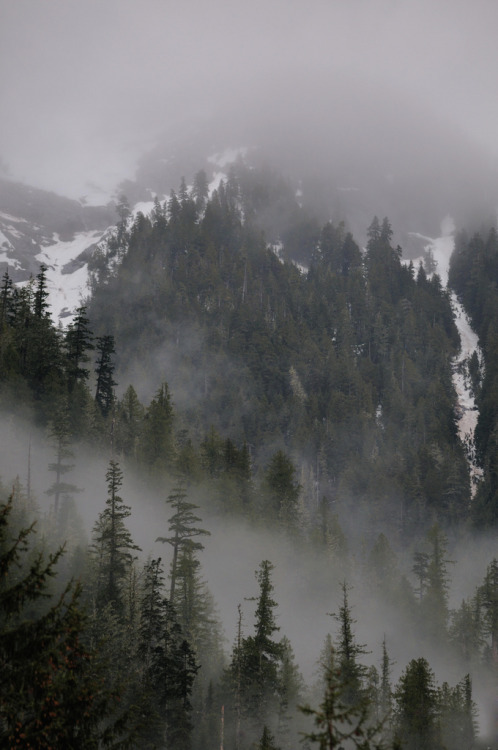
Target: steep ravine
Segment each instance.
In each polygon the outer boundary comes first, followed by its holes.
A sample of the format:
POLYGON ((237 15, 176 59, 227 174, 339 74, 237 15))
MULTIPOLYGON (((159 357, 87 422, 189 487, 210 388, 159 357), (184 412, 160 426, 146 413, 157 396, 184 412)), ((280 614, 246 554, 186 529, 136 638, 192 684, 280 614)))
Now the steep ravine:
MULTIPOLYGON (((471 388, 470 379, 468 375, 468 360, 475 351, 482 362, 482 355, 479 347, 477 335, 472 329, 466 312, 454 292, 451 292, 451 301, 455 316, 455 321, 461 338, 461 349, 453 364, 453 380, 458 397, 458 419, 459 435, 467 450, 472 486, 472 494, 474 494, 482 473, 475 460, 474 435, 478 417, 478 411, 471 388)), ((442 235, 436 239, 420 235, 415 235, 423 241, 426 254, 432 256, 442 283, 446 288, 448 281, 448 275, 450 258, 454 247, 454 223, 448 216, 441 224, 442 235)))

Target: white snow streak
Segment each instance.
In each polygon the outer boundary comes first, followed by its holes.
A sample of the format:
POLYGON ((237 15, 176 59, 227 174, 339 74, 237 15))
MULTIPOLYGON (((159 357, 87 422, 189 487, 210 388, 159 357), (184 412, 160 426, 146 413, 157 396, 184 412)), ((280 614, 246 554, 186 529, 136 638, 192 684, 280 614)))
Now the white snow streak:
POLYGON ((104 232, 95 230, 76 234, 74 239, 66 242, 60 241, 55 234, 56 242, 44 248, 40 253, 36 255, 36 259, 47 266, 47 288, 49 295, 48 301, 50 306, 53 319, 57 322, 64 318, 68 324, 72 319, 75 309, 81 305, 87 293, 88 272, 87 263, 71 273, 64 273, 64 267, 79 256, 85 249, 98 242, 104 232))
MULTIPOLYGON (((451 297, 452 308, 455 314, 455 322, 459 332, 461 341, 461 347, 460 352, 453 362, 453 381, 459 404, 458 421, 459 435, 466 448, 469 461, 472 484, 473 495, 482 472, 475 461, 474 435, 478 417, 478 413, 471 387, 468 373, 467 360, 476 351, 481 363, 482 357, 478 342, 478 337, 472 329, 468 318, 460 302, 453 291, 451 297)), ((413 233, 418 237, 426 241, 425 251, 431 253, 436 265, 436 272, 440 276, 442 284, 446 287, 448 282, 449 264, 450 258, 454 248, 454 224, 451 217, 446 217, 441 224, 442 236, 437 238, 432 238, 413 233)))

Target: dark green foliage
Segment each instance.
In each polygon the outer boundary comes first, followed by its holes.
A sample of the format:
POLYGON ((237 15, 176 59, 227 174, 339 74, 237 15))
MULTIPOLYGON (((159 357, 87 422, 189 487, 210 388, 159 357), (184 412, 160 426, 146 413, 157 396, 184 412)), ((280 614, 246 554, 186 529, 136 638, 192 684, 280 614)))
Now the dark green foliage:
POLYGON ((325 685, 322 701, 317 709, 313 709, 307 704, 300 709, 308 716, 312 716, 316 730, 304 734, 305 739, 312 743, 317 743, 321 750, 332 750, 350 745, 359 750, 381 749, 383 745, 380 735, 381 724, 372 721, 370 713, 370 704, 366 698, 360 699, 351 704, 348 699, 344 697, 344 692, 348 687, 343 675, 341 666, 337 663, 333 649, 331 649, 324 669, 325 685))
MULTIPOLYGON (((278 603, 272 598, 273 588, 271 577, 273 565, 266 560, 261 563, 256 574, 259 586, 259 592, 255 617, 254 634, 243 638, 240 631, 229 669, 229 680, 234 702, 234 710, 241 720, 246 732, 264 723, 269 723, 277 715, 281 701, 282 684, 280 680, 279 669, 284 653, 283 645, 273 637, 279 630, 276 624, 274 610, 278 603)), ((237 731, 237 737, 240 732, 240 727, 237 731)), ((239 618, 239 632, 241 623, 239 618)))
MULTIPOLYGON (((267 201, 286 195, 287 188, 267 170, 253 173, 240 164, 208 199, 202 174, 191 193, 183 183, 166 204, 156 203, 152 217, 136 218, 121 260, 109 266, 109 284, 96 288, 89 307, 97 330, 113 330, 117 343, 119 368, 135 367, 137 355, 144 370, 155 361, 156 352, 167 352, 173 365, 168 376, 178 421, 208 435, 201 448, 202 464, 214 479, 236 464, 231 445, 250 445, 254 468, 262 468, 266 460, 265 446, 272 443, 282 455, 301 455, 314 466, 316 454, 321 456, 318 493, 337 496, 345 508, 354 503, 366 506, 372 524, 408 536, 438 519, 458 524, 469 512, 468 466, 455 426, 455 395, 452 384, 451 360, 459 342, 449 298, 436 276, 432 279, 400 263, 400 249, 391 247, 392 231, 388 220, 373 222, 366 259, 343 225, 328 224, 316 231, 308 253, 309 273, 301 274, 293 264, 281 261, 255 230, 267 201)), ((156 457, 145 430, 143 460, 151 465, 158 460, 170 468, 175 461, 171 443, 156 457)), ((295 501, 267 509, 286 525, 295 524, 295 501)), ((251 516, 250 493, 240 485, 235 490, 234 506, 251 516)))
POLYGON ((448 614, 448 595, 449 583, 448 564, 452 562, 446 558, 447 552, 447 540, 440 528, 436 525, 429 530, 426 541, 430 551, 418 557, 419 563, 413 569, 419 571, 421 583, 420 590, 420 614, 422 626, 427 636, 443 643, 447 633, 448 614))
POLYGON ((110 604, 119 615, 123 615, 125 610, 125 585, 128 579, 128 574, 134 557, 133 552, 141 549, 133 541, 130 533, 126 526, 125 521, 131 514, 130 507, 124 504, 118 493, 122 483, 122 472, 117 462, 111 459, 106 476, 108 494, 105 510, 100 513, 99 518, 93 529, 93 546, 96 570, 96 591, 95 596, 97 607, 101 609, 110 604))
POLYGON ((147 712, 147 720, 141 734, 142 747, 159 747, 166 737, 173 748, 190 748, 190 737, 192 729, 192 713, 191 696, 195 678, 198 668, 193 651, 185 639, 172 606, 163 593, 163 572, 160 559, 149 561, 146 566, 139 620, 137 653, 140 665, 140 688, 143 710, 147 712))
POLYGON ((68 389, 71 394, 74 389, 75 385, 78 380, 85 381, 89 378, 89 370, 83 366, 90 359, 87 352, 94 349, 92 341, 93 337, 89 327, 89 321, 86 315, 86 306, 77 308, 73 322, 69 325, 65 335, 65 340, 67 355, 67 373, 68 389))
POLYGON ((86 619, 79 605, 80 587, 67 587, 59 598, 51 599, 49 592, 49 582, 54 577, 62 549, 45 559, 41 553, 35 556, 28 567, 24 567, 34 526, 22 529, 12 538, 9 533, 9 517, 13 508, 10 502, 0 506, 0 673, 0 744, 4 747, 46 748, 61 747, 88 749, 105 746, 124 747, 127 743, 118 741, 119 728, 110 721, 114 707, 114 697, 105 690, 102 669, 97 654, 85 646, 83 637, 86 619), (45 599, 47 603, 34 618, 32 609, 45 599))
POLYGON ((441 733, 442 743, 445 748, 455 748, 455 750, 465 750, 474 746, 476 735, 476 722, 477 710, 472 697, 472 682, 468 674, 453 689, 445 682, 439 690, 439 704, 441 715, 441 733))
POLYGON ((114 366, 112 360, 112 356, 115 352, 114 343, 114 337, 110 335, 106 335, 97 338, 96 349, 98 353, 98 358, 96 364, 96 385, 95 400, 103 416, 106 417, 109 413, 114 402, 114 387, 117 383, 113 380, 114 366))
POLYGON ((395 717, 395 732, 400 741, 402 746, 408 750, 417 750, 422 747, 428 750, 435 750, 443 747, 439 722, 438 697, 433 673, 426 659, 420 658, 411 661, 399 680, 395 693, 396 708, 395 717))
POLYGON ((476 234, 469 238, 463 231, 456 236, 454 252, 451 259, 449 282, 461 299, 478 336, 484 362, 483 369, 476 355, 469 364, 469 374, 479 410, 478 422, 475 432, 475 444, 477 459, 484 472, 484 479, 479 483, 476 496, 472 505, 472 514, 475 525, 479 527, 494 526, 498 521, 498 471, 496 463, 496 418, 498 414, 497 386, 498 362, 497 332, 498 328, 498 297, 496 289, 496 281, 498 269, 498 243, 496 229, 491 227, 486 237, 476 234))
POLYGON ((68 503, 73 494, 79 492, 78 488, 74 485, 64 481, 63 477, 73 469, 74 465, 68 464, 67 460, 73 458, 74 454, 71 446, 70 415, 67 400, 63 398, 55 408, 53 418, 49 424, 49 435, 55 450, 55 461, 49 464, 49 470, 55 474, 55 480, 47 491, 47 495, 54 497, 54 518, 57 524, 60 508, 60 499, 68 503))
POLYGON ((140 454, 142 462, 152 471, 157 473, 173 466, 174 452, 173 427, 173 411, 169 389, 167 383, 163 383, 157 392, 146 411, 143 426, 140 444, 140 454))
POLYGON ((195 541, 195 537, 209 535, 210 532, 194 525, 202 520, 193 513, 199 507, 187 501, 187 494, 183 487, 179 486, 171 491, 166 500, 174 512, 169 519, 169 527, 170 537, 158 537, 156 541, 170 544, 174 550, 170 570, 170 594, 169 598, 171 602, 175 602, 175 590, 179 569, 180 561, 183 553, 195 552, 204 549, 201 541, 195 541))
POLYGON ((365 689, 364 682, 366 675, 366 668, 358 661, 359 657, 367 653, 365 646, 357 643, 353 628, 356 621, 352 616, 351 608, 349 604, 347 583, 343 581, 342 588, 342 603, 337 614, 332 615, 339 625, 339 630, 337 638, 337 659, 343 682, 342 699, 346 704, 354 705, 362 700, 365 696, 365 689))
POLYGON ((145 410, 139 400, 135 389, 130 385, 125 392, 123 396, 117 403, 114 430, 114 447, 117 452, 130 459, 138 460, 145 410))
POLYGON ((257 746, 258 750, 280 750, 275 743, 274 738, 266 725, 265 725, 263 729, 263 733, 260 741, 257 746))
POLYGON ((267 485, 271 509, 268 515, 272 515, 279 520, 284 528, 292 528, 298 522, 298 501, 300 488, 295 479, 296 470, 291 460, 281 450, 273 455, 267 468, 265 477, 267 485))

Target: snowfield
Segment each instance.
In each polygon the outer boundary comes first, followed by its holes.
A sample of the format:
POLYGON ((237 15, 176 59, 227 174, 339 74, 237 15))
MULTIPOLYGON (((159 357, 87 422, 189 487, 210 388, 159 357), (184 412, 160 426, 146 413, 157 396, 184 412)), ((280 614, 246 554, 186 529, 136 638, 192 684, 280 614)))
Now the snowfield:
POLYGON ((47 266, 47 287, 49 295, 48 301, 54 321, 67 323, 71 322, 75 309, 82 305, 88 293, 88 272, 87 263, 82 261, 80 267, 70 271, 67 266, 74 261, 86 250, 97 243, 104 233, 100 230, 77 233, 71 241, 60 241, 56 234, 54 243, 43 248, 43 250, 35 256, 37 260, 47 266))
MULTIPOLYGON (((450 300, 455 316, 455 322, 460 335, 461 343, 460 353, 455 359, 453 365, 453 381, 459 402, 458 423, 459 435, 466 448, 470 466, 473 494, 482 472, 475 462, 474 432, 477 424, 478 414, 468 375, 467 360, 475 351, 482 363, 482 354, 478 345, 478 337, 472 329, 468 318, 460 302, 453 291, 450 300)), ((436 264, 436 271, 440 277, 442 284, 446 287, 448 283, 449 265, 450 258, 454 248, 454 223, 449 216, 441 224, 442 236, 437 238, 431 238, 418 234, 414 235, 425 241, 425 251, 431 254, 436 264)))

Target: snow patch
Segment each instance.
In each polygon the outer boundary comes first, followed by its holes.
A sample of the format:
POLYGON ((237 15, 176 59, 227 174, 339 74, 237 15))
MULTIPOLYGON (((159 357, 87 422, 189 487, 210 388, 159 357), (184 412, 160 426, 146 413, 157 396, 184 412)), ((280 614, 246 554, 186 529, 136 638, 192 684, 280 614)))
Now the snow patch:
POLYGON ((2 212, 0 212, 0 218, 1 218, 8 221, 16 223, 28 223, 26 219, 12 216, 12 215, 2 212))
POLYGON ((244 158, 248 151, 247 147, 230 147, 221 152, 213 154, 206 160, 211 163, 220 168, 223 169, 228 165, 236 161, 239 157, 244 158))
POLYGON ((154 208, 154 201, 143 201, 136 203, 132 210, 132 213, 134 217, 140 212, 145 216, 149 216, 154 208))
MULTIPOLYGON (((453 382, 458 398, 458 411, 457 415, 459 435, 466 449, 470 468, 472 494, 475 494, 476 486, 482 474, 476 463, 474 436, 478 418, 478 414, 468 372, 468 360, 475 351, 482 362, 482 354, 478 345, 478 337, 472 329, 468 318, 457 296, 452 291, 451 296, 451 302, 455 317, 455 323, 460 334, 461 346, 460 352, 453 362, 453 382)), ((446 216, 441 223, 442 237, 432 238, 416 233, 411 233, 425 241, 425 250, 428 256, 433 259, 436 270, 444 287, 448 285, 449 263, 454 247, 454 236, 455 226, 452 217, 446 216)))
POLYGON ((208 186, 209 197, 214 191, 218 189, 220 184, 222 180, 226 182, 228 176, 223 172, 219 171, 214 173, 212 178, 208 186))
POLYGON ((8 250, 12 250, 14 249, 10 241, 2 231, 0 229, 0 247, 5 248, 8 250))
POLYGON ((63 319, 67 319, 67 323, 71 322, 75 309, 80 306, 87 291, 88 273, 87 264, 83 263, 81 267, 69 274, 65 269, 67 265, 78 258, 85 250, 96 243, 102 236, 104 232, 93 230, 76 234, 72 241, 60 241, 58 235, 54 235, 55 242, 48 246, 35 256, 37 260, 47 266, 47 290, 49 294, 48 302, 50 306, 53 319, 57 322, 63 319))

